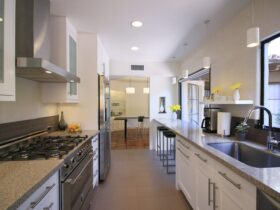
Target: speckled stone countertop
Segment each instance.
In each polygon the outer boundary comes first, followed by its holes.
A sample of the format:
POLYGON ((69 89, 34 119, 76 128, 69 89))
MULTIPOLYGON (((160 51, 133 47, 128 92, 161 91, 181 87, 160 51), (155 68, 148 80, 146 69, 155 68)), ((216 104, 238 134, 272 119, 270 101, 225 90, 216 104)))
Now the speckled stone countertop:
MULTIPOLYGON (((58 170, 59 170, 64 161, 63 159, 49 159, 47 160, 38 160, 16 161, 0 161, 0 210, 12 210, 17 208, 21 204, 52 175, 58 170)), ((97 135, 100 131, 84 131, 78 134, 70 134, 66 132, 57 131, 47 134, 52 136, 61 135, 87 135, 90 137, 97 135)), ((64 157, 65 158, 72 153, 78 149, 82 144, 81 144, 73 150, 64 157)))
MULTIPOLYGON (((258 188, 280 201, 280 167, 272 168, 257 168, 249 166, 219 151, 207 145, 207 143, 222 142, 235 140, 232 138, 223 138, 218 136, 218 135, 203 133, 199 126, 191 123, 182 121, 180 120, 174 121, 167 119, 153 119, 158 123, 168 128, 186 140, 212 157, 216 160, 232 170, 253 184, 258 188)), ((251 142, 241 142, 249 145, 259 149, 265 149, 265 147, 260 145, 255 144, 251 142)))

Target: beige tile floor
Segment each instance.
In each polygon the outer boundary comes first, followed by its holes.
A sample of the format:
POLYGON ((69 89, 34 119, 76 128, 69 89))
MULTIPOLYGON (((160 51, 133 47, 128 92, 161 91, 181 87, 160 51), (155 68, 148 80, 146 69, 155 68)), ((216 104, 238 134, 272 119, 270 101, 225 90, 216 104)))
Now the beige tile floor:
POLYGON ((192 209, 188 205, 182 194, 175 189, 175 175, 167 175, 158 158, 152 151, 142 149, 140 150, 116 150, 112 151, 112 164, 106 183, 100 184, 95 193, 93 200, 93 205, 92 210, 188 210, 192 209))

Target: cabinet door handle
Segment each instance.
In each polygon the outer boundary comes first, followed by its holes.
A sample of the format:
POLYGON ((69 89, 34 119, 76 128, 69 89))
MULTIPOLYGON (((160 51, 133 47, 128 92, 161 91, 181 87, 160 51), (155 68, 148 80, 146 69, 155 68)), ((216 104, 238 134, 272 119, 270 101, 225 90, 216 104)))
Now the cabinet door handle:
POLYGON ((217 206, 216 205, 216 190, 217 188, 215 183, 213 183, 213 210, 217 210, 215 209, 219 207, 217 206))
POLYGON ((46 196, 55 186, 57 184, 53 183, 51 186, 47 186, 45 190, 39 197, 36 201, 32 202, 31 203, 30 207, 32 208, 30 209, 34 209, 46 196))
POLYGON ((188 155, 184 154, 180 148, 178 148, 178 150, 185 158, 189 159, 190 157, 188 155))
POLYGON ((201 155, 197 153, 194 154, 201 160, 206 163, 207 161, 207 159, 201 157, 201 155))
POLYGON ((227 174, 219 171, 218 172, 222 177, 228 181, 237 188, 240 189, 241 189, 241 184, 239 184, 237 183, 227 176, 227 174))
POLYGON ((211 204, 211 197, 210 192, 211 194, 211 190, 210 187, 211 189, 211 184, 212 184, 210 180, 210 178, 208 178, 208 206, 212 205, 211 204))
POLYGON ((44 207, 43 210, 51 210, 52 207, 54 203, 51 203, 48 207, 44 207))

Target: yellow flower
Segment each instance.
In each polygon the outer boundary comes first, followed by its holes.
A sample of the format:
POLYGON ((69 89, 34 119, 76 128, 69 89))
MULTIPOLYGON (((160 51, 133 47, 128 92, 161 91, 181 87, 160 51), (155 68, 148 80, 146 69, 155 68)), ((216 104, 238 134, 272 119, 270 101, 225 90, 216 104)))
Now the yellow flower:
POLYGON ((212 94, 218 94, 221 90, 221 88, 220 87, 216 87, 212 90, 212 94))
POLYGON ((241 83, 236 83, 230 86, 231 91, 232 90, 239 89, 241 87, 241 83))
POLYGON ((181 110, 181 106, 177 104, 174 104, 170 106, 170 110, 173 112, 177 112, 177 111, 181 110))

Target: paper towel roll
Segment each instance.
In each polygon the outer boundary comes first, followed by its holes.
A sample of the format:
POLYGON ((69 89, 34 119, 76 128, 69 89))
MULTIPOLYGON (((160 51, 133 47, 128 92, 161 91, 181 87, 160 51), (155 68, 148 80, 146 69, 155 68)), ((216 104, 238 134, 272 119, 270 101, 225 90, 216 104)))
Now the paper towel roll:
POLYGON ((220 135, 224 136, 228 136, 230 135, 231 121, 231 113, 227 112, 218 112, 218 120, 217 133, 220 135))

